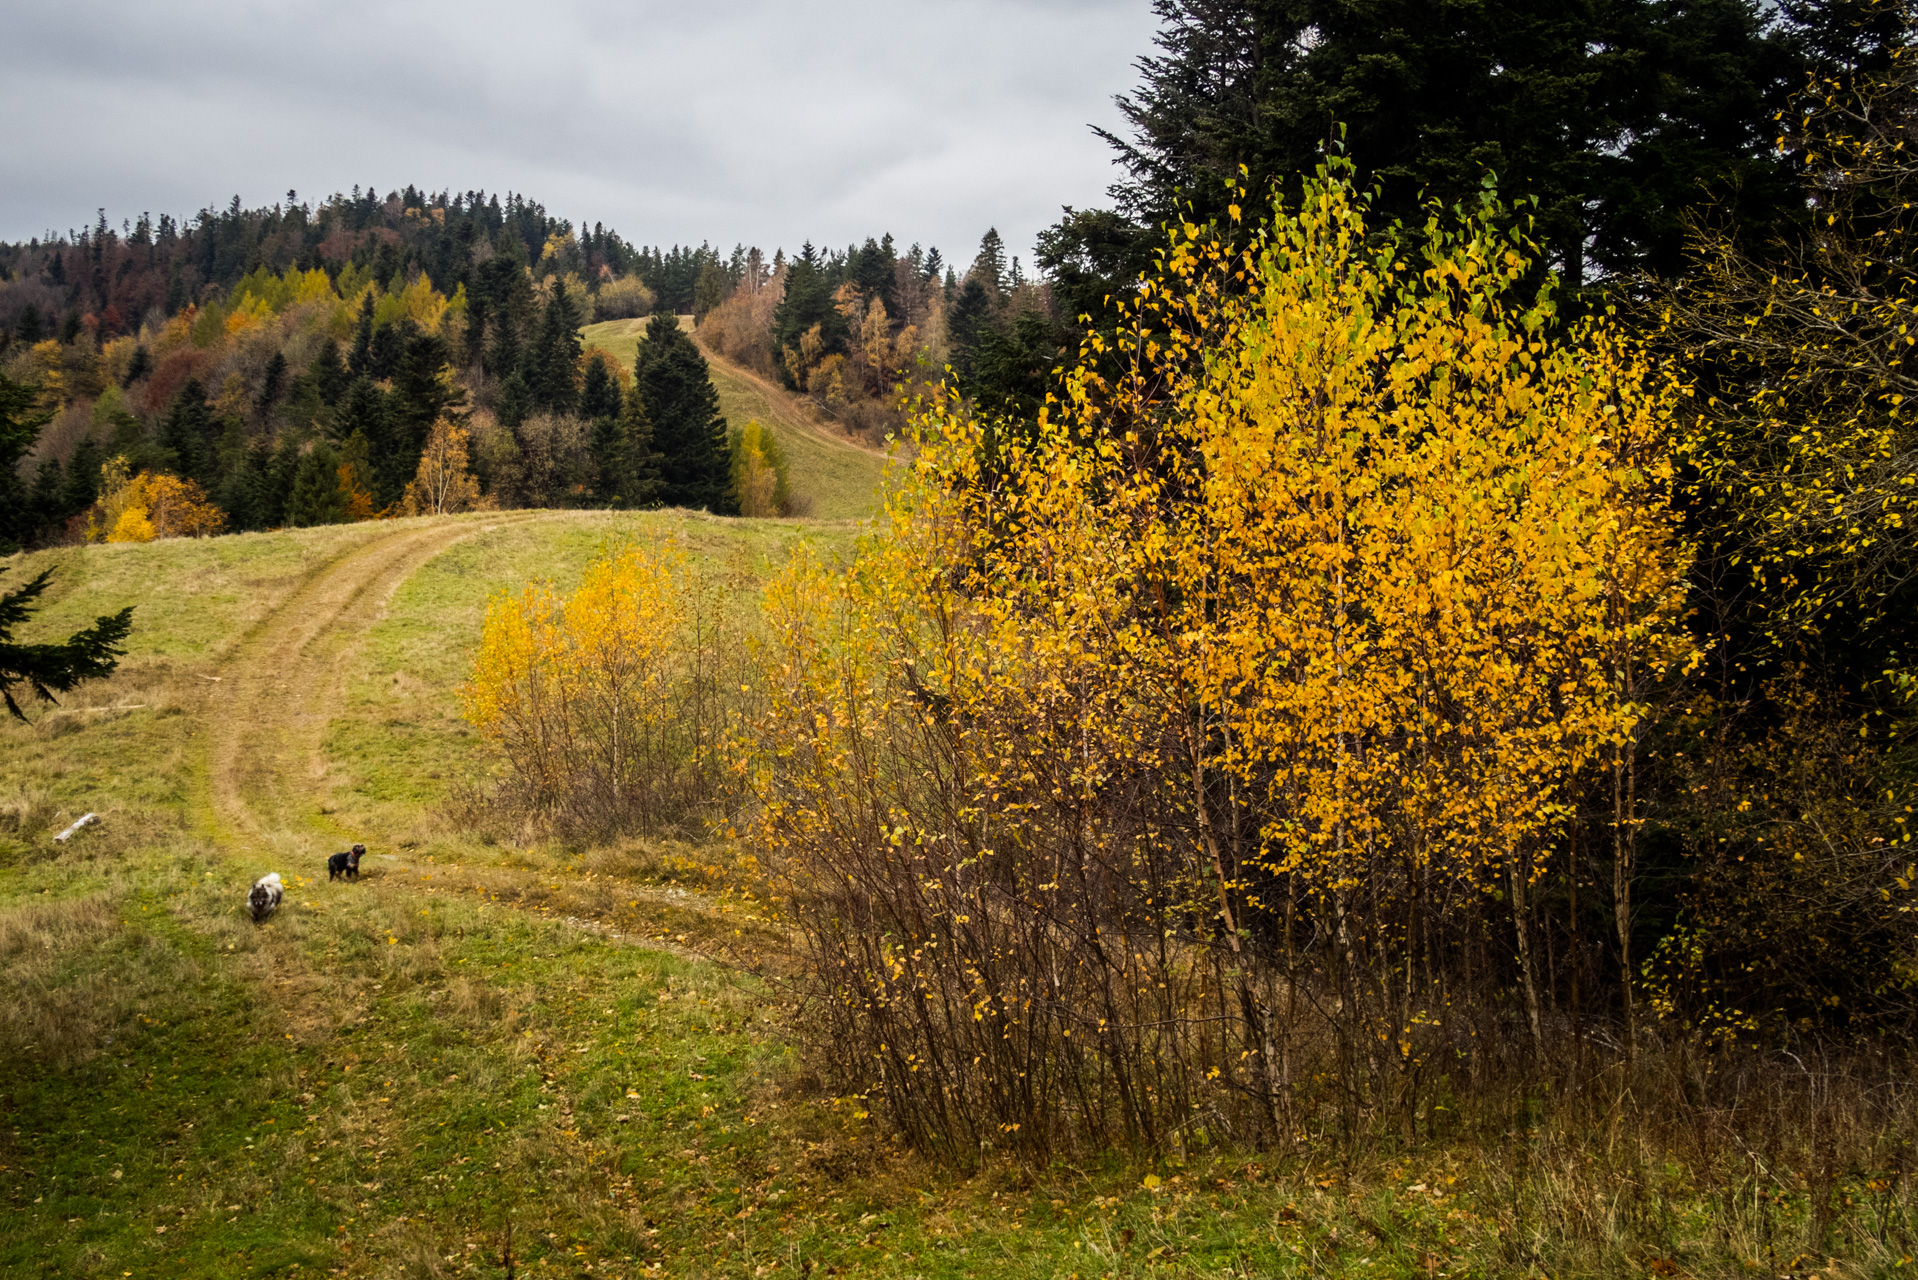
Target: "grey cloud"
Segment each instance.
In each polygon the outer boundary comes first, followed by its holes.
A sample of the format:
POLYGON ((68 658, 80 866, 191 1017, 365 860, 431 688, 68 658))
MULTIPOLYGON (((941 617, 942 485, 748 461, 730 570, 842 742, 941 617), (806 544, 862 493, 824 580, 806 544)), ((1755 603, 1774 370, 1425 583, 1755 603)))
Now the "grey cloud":
POLYGON ((576 0, 539 6, 447 0, 319 5, 225 0, 189 5, 115 3, 59 6, 0 0, 0 110, 12 124, 0 142, 0 237, 17 238, 82 224, 102 205, 115 220, 147 210, 186 214, 238 192, 246 204, 270 203, 295 186, 307 199, 356 184, 520 190, 574 221, 602 221, 637 241, 836 245, 888 230, 963 258, 989 224, 1022 253, 1063 204, 1098 204, 1113 175, 1108 151, 1087 125, 1117 125, 1112 95, 1130 88, 1154 29, 1148 0, 958 0, 905 3, 784 4, 757 0, 723 6, 576 0))

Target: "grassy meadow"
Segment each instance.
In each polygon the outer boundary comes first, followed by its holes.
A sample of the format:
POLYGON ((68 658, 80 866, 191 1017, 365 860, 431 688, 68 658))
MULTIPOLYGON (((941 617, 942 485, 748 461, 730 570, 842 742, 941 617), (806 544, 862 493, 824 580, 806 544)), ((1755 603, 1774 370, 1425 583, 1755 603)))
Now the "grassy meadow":
MULTIPOLYGON (((709 365, 722 412, 732 427, 754 418, 771 430, 787 458, 792 492, 811 518, 838 519, 871 515, 885 460, 882 455, 821 424, 782 391, 708 353, 709 365)), ((582 331, 586 344, 607 350, 624 367, 630 368, 649 319, 607 321, 586 326, 582 331)))
POLYGON ((832 1097, 810 1073, 792 1021, 778 930, 734 873, 746 852, 718 840, 579 848, 480 831, 460 821, 459 792, 491 768, 458 713, 457 691, 490 594, 545 577, 566 588, 607 538, 676 539, 693 554, 743 576, 762 573, 801 538, 844 550, 845 526, 656 513, 575 512, 473 516, 37 553, 5 562, 4 584, 52 565, 56 583, 28 638, 56 635, 128 603, 136 607, 132 648, 120 671, 0 736, 0 1275, 26 1277, 406 1276, 411 1277, 1119 1277, 1905 1274, 1906 1260, 1872 1234, 1868 1191, 1826 1239, 1839 1264, 1803 1248, 1808 1202, 1767 1205, 1763 1234, 1742 1221, 1622 1125, 1610 1151, 1570 1152, 1519 1120, 1475 1143, 1403 1154, 1386 1147, 1332 1157, 1191 1150, 1156 1161, 1085 1151, 1030 1168, 983 1153, 972 1170, 932 1167, 894 1143, 859 1097, 832 1097), (316 744, 280 786, 300 798, 263 846, 219 807, 208 771, 248 655, 303 617, 314 584, 350 575, 385 540, 431 535, 454 539, 385 594, 356 594, 286 676, 320 687, 318 722, 288 729, 316 744), (1595 1198, 1581 1161, 1637 1159, 1639 1195, 1595 1198), (287 877, 285 908, 258 928, 244 914, 246 884, 270 868, 287 877), (354 838, 371 849, 359 884, 327 883, 322 858, 354 838), (62 847, 51 835, 87 809, 105 818, 62 847))

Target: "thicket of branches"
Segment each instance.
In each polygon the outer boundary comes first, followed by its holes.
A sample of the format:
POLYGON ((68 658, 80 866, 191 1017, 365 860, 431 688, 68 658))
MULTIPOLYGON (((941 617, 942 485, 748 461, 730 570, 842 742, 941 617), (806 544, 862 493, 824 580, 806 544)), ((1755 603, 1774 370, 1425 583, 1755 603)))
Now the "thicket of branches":
POLYGON ((725 810, 736 785, 724 751, 739 710, 746 651, 733 580, 694 564, 678 546, 622 543, 610 546, 589 566, 577 590, 562 598, 550 583, 529 583, 517 597, 505 593, 490 600, 472 675, 461 691, 467 717, 506 765, 496 782, 473 792, 480 808, 517 825, 574 837, 604 838, 626 833, 696 832, 725 810))
POLYGON ((1212 1137, 1273 1143, 1390 1114, 1420 1118, 1488 1053, 1543 1049, 1566 1029, 1538 922, 1580 782, 1623 751, 1644 714, 1638 689, 1689 656, 1677 619, 1685 561, 1666 502, 1671 401, 1612 324, 1557 325, 1549 296, 1526 295, 1527 251, 1483 213, 1405 234, 1369 225, 1347 168, 1334 166, 1242 256, 1193 230, 1178 239, 1121 332, 1126 373, 1107 382, 1094 338, 1059 405, 1028 438, 995 435, 955 400, 934 407, 890 519, 842 580, 802 560, 776 590, 769 629, 776 656, 759 836, 776 855, 811 962, 813 1010, 838 1073, 879 1095, 916 1140, 954 1152, 1124 1141, 1162 1149, 1212 1137))

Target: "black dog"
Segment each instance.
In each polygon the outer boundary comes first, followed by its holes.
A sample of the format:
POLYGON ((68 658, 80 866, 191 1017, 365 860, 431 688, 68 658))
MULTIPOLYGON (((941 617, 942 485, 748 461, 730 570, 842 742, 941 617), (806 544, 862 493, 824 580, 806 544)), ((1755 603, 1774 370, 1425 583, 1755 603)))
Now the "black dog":
POLYGON ((365 845, 356 843, 349 851, 335 853, 328 858, 329 882, 344 876, 348 880, 357 880, 360 861, 365 852, 365 845))

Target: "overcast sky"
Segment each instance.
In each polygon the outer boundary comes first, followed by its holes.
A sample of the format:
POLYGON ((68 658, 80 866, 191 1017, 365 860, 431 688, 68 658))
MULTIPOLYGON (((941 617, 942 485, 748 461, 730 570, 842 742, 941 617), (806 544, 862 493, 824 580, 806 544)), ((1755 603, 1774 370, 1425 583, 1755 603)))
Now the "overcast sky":
POLYGON ((839 3, 570 0, 532 5, 486 0, 204 0, 194 3, 0 1, 0 239, 21 239, 89 224, 102 205, 115 225, 144 211, 189 215, 238 194, 247 206, 271 204, 295 188, 305 201, 351 187, 518 190, 577 223, 604 222, 635 242, 797 247, 805 238, 832 247, 888 231, 967 261, 989 224, 1022 256, 1063 204, 1099 205, 1114 174, 1109 149, 1087 126, 1118 126, 1112 95, 1131 89, 1154 29, 1148 0, 849 0, 839 3))

